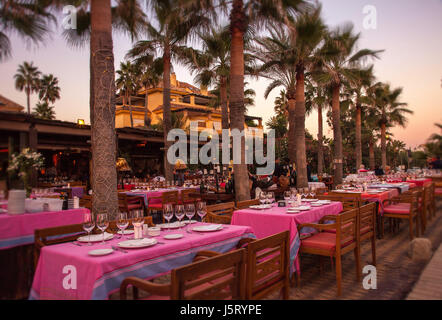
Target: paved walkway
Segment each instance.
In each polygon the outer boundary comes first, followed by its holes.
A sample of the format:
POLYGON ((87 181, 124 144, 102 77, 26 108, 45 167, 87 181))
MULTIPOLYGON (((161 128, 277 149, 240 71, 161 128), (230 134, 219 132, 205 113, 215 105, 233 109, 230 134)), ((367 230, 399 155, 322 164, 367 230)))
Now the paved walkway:
POLYGON ((414 287, 411 293, 408 295, 407 300, 442 300, 442 245, 440 245, 438 249, 434 254, 431 260, 426 267, 423 272, 417 283, 414 287))

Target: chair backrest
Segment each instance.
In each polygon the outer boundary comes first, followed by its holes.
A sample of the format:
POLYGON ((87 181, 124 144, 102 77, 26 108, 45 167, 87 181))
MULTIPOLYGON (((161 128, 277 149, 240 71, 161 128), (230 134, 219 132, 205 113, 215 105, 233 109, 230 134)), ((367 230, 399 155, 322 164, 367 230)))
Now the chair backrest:
POLYGON ((346 211, 359 208, 361 206, 362 202, 361 194, 359 193, 347 193, 333 192, 333 191, 329 193, 332 195, 337 195, 342 199, 340 200, 343 204, 343 210, 346 211))
MULTIPOLYGON (((116 223, 117 223, 117 220, 113 220, 109 222, 109 226, 107 230, 109 232, 118 232, 119 230, 116 223)), ((147 216, 145 217, 144 218, 144 224, 148 225, 150 227, 154 226, 152 216, 147 216)), ((134 218, 129 218, 129 226, 133 225, 131 223, 133 219, 134 218)))
POLYGON ((247 246, 246 287, 246 299, 254 300, 263 298, 273 291, 278 290, 285 286, 289 286, 289 265, 290 257, 289 253, 290 239, 289 231, 286 231, 258 240, 249 243, 247 246))
POLYGON ((90 195, 84 194, 82 198, 79 199, 80 205, 82 207, 84 207, 90 210, 92 210, 92 195, 90 195))
POLYGON ((359 208, 357 209, 353 209, 342 213, 336 216, 336 251, 339 252, 343 248, 349 245, 353 244, 355 245, 358 239, 358 220, 359 208))
POLYGON ((231 215, 222 215, 214 214, 208 211, 205 216, 204 218, 204 222, 208 223, 225 224, 231 224, 231 215))
POLYGON ((232 215, 235 208, 235 206, 234 202, 226 202, 228 203, 223 203, 212 205, 206 207, 207 211, 208 214, 209 212, 215 215, 231 216, 232 215))
POLYGON ((246 253, 244 248, 232 252, 201 260, 197 262, 172 270, 171 275, 171 299, 178 300, 215 300, 236 299, 241 300, 245 298, 244 281, 244 277, 246 253))
POLYGON ((368 204, 364 205, 359 208, 359 233, 365 237, 370 237, 375 235, 376 225, 376 203, 373 203, 373 202, 368 204))
POLYGON ((179 199, 178 196, 178 191, 166 191, 162 193, 162 203, 163 205, 167 203, 178 204, 179 199))
POLYGON ((323 195, 323 194, 328 192, 328 188, 324 187, 325 188, 316 188, 315 191, 317 195, 323 195))
POLYGON ((243 209, 248 208, 252 205, 259 205, 260 203, 259 199, 251 199, 253 200, 248 200, 240 201, 236 202, 236 206, 234 206, 238 209, 243 209))
POLYGON ((182 203, 193 203, 199 201, 200 198, 194 196, 194 194, 199 193, 194 189, 183 189, 185 190, 181 190, 181 199, 182 203), (190 195, 192 194, 193 196, 190 195))

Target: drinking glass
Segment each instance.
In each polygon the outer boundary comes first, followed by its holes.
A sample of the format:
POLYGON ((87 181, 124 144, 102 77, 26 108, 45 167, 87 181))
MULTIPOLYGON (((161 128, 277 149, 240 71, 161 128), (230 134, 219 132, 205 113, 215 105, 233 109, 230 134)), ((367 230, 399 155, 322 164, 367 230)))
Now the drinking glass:
POLYGON ((181 229, 181 221, 183 218, 185 214, 184 207, 184 205, 176 205, 175 208, 175 215, 179 222, 179 229, 181 229))
POLYGON ((313 200, 315 198, 316 194, 316 189, 315 187, 311 187, 310 190, 310 196, 313 200))
POLYGON ((284 198, 286 206, 288 206, 288 204, 291 199, 291 192, 289 191, 285 191, 284 194, 284 198))
POLYGON ((273 203, 275 199, 274 192, 268 192, 267 194, 268 204, 272 204, 273 203))
MULTIPOLYGON (((136 228, 142 228, 142 226, 144 222, 144 211, 142 210, 133 210, 132 213, 132 224, 134 227, 134 232, 136 228)), ((135 238, 135 232, 134 234, 134 240, 135 238)))
POLYGON ((120 212, 119 214, 118 212, 116 224, 118 228, 121 232, 120 238, 122 238, 124 234, 124 230, 128 227, 129 223, 126 212, 120 212))
POLYGON ((263 190, 259 195, 259 200, 261 205, 265 204, 266 202, 267 196, 265 192, 263 190))
POLYGON ((186 204, 185 207, 185 212, 186 216, 189 220, 189 226, 191 223, 191 219, 194 217, 195 213, 195 206, 192 202, 191 204, 186 204))
POLYGON ((198 202, 197 205, 197 213, 200 217, 201 218, 201 222, 203 222, 203 219, 207 212, 206 209, 206 203, 204 202, 198 202))
POLYGON ((172 218, 174 213, 173 212, 173 205, 170 203, 168 203, 164 205, 163 215, 164 217, 168 222, 168 229, 170 229, 170 221, 172 218))
POLYGON ((94 219, 93 218, 92 213, 88 212, 83 215, 83 229, 87 232, 88 236, 88 244, 89 246, 92 245, 90 241, 90 234, 93 229, 94 229, 95 225, 94 219))
POLYGON ((97 215, 97 220, 96 224, 97 226, 102 232, 103 237, 102 244, 105 244, 105 240, 104 242, 105 236, 105 231, 108 227, 109 226, 109 222, 107 213, 100 213, 98 214, 97 215))
POLYGON ((291 196, 292 200, 295 200, 298 193, 298 192, 296 188, 292 188, 290 189, 291 191, 291 196))

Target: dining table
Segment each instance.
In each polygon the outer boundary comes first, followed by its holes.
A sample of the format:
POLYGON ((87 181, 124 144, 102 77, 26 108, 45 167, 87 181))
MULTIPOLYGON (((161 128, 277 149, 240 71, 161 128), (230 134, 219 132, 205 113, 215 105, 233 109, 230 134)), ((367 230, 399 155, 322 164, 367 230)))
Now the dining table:
POLYGON ((327 215, 336 215, 343 211, 343 206, 341 202, 333 201, 328 204, 316 207, 312 207, 308 210, 297 213, 288 213, 288 207, 279 207, 276 203, 267 209, 258 209, 248 208, 234 211, 232 217, 231 224, 235 225, 250 226, 254 231, 254 233, 258 239, 264 238, 287 230, 290 232, 290 268, 292 274, 295 270, 300 273, 300 266, 298 256, 299 249, 302 237, 310 235, 314 231, 310 228, 305 228, 301 229, 299 234, 297 226, 304 223, 317 223, 323 217, 327 215))
POLYGON ((211 224, 196 222, 180 229, 162 230, 160 235, 156 237, 149 237, 156 240, 156 244, 143 248, 120 249, 119 243, 134 236, 124 235, 122 240, 117 235, 103 244, 99 242, 92 245, 80 245, 69 242, 42 247, 29 298, 30 299, 102 300, 108 299, 111 294, 118 291, 123 280, 128 277, 136 277, 147 280, 166 274, 175 268, 192 263, 196 253, 202 250, 209 250, 224 253, 236 248, 239 241, 243 238, 255 238, 252 228, 247 226, 222 225, 220 229, 209 232, 199 232, 192 230, 196 227, 207 226, 211 224), (96 249, 112 248, 116 249, 109 254, 101 256, 91 256, 90 251, 96 249), (181 238, 168 240, 166 235, 181 234, 181 238))

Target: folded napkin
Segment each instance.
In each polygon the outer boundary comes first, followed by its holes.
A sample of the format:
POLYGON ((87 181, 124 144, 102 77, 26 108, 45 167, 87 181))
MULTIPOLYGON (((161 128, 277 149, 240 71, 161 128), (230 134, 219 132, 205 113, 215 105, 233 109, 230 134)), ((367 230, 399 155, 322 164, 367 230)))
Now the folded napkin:
POLYGON ((217 230, 222 228, 222 224, 212 224, 204 227, 206 228, 204 229, 209 230, 217 230))

